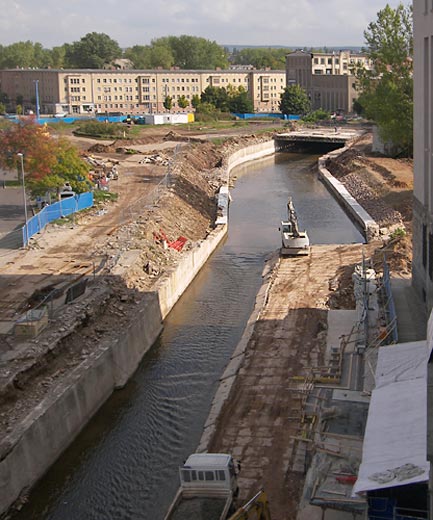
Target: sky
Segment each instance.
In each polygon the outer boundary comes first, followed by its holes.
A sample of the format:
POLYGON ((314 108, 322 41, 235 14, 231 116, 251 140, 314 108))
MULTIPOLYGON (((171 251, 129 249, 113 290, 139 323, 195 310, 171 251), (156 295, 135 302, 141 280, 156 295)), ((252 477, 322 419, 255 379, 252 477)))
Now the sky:
MULTIPOLYGON (((105 33, 118 42, 122 48, 134 45, 147 45, 153 39, 170 35, 178 36, 183 34, 205 38, 221 45, 240 45, 312 47, 337 46, 362 46, 364 42, 363 33, 369 22, 375 21, 377 12, 387 4, 386 0, 76 0, 69 1, 55 0, 0 0, 0 45, 7 45, 19 41, 39 42, 46 48, 76 41, 89 32, 105 33)), ((400 0, 387 0, 390 7, 396 7, 400 0)))

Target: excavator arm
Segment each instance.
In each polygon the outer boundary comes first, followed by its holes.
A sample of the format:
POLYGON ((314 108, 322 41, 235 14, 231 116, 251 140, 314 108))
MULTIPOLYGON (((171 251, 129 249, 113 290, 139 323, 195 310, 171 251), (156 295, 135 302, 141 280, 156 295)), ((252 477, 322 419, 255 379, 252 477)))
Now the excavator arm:
POLYGON ((266 494, 262 489, 252 498, 244 505, 237 510, 228 520, 271 520, 269 505, 266 494))

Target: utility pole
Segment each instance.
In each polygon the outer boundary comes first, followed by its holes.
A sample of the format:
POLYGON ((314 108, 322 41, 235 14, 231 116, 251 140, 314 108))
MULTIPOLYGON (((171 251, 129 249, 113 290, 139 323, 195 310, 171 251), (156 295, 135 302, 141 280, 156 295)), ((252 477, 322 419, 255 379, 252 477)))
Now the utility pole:
POLYGON ((34 80, 35 85, 35 89, 36 107, 36 118, 38 122, 39 120, 40 114, 39 95, 39 87, 38 89, 39 80, 34 80))
POLYGON ((22 181, 22 185, 23 201, 24 205, 25 225, 24 242, 24 246, 26 246, 29 240, 28 231, 28 224, 27 203, 26 199, 25 182, 24 161, 24 157, 23 153, 18 153, 17 156, 20 157, 21 169, 22 181))

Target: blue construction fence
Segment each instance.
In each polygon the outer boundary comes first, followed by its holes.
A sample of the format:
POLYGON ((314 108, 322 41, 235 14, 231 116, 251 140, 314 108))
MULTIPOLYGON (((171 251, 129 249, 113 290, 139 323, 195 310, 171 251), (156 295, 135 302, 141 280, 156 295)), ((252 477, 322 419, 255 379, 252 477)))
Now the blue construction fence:
POLYGON ((235 113, 231 114, 241 119, 245 119, 245 120, 249 119, 266 118, 279 119, 293 121, 298 120, 302 117, 299 115, 288 115, 280 113, 274 113, 269 113, 235 113))
POLYGON ((44 229, 47 224, 60 218, 68 216, 79 211, 93 206, 93 192, 87 192, 81 194, 65 198, 59 201, 45 207, 37 214, 27 221, 27 224, 22 228, 23 238, 23 244, 27 245, 30 238, 44 229))

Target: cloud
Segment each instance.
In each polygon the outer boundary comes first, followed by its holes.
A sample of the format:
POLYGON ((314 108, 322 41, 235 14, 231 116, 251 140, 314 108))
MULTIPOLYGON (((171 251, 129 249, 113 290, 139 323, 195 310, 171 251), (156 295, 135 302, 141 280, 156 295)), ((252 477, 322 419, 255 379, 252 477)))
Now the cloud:
MULTIPOLYGON (((387 3, 383 0, 327 0, 267 0, 193 0, 166 0, 158 1, 144 0, 128 3, 123 0, 75 0, 69 4, 52 0, 0 0, 0 44, 6 45, 18 41, 37 41, 48 47, 76 41, 89 32, 93 31, 106 33, 124 47, 136 44, 146 44, 160 36, 188 34, 214 40, 221 44, 301 46, 339 46, 362 45, 364 31, 368 23, 376 18, 376 14, 387 3)), ((387 1, 393 7, 399 4, 399 0, 387 1)))

